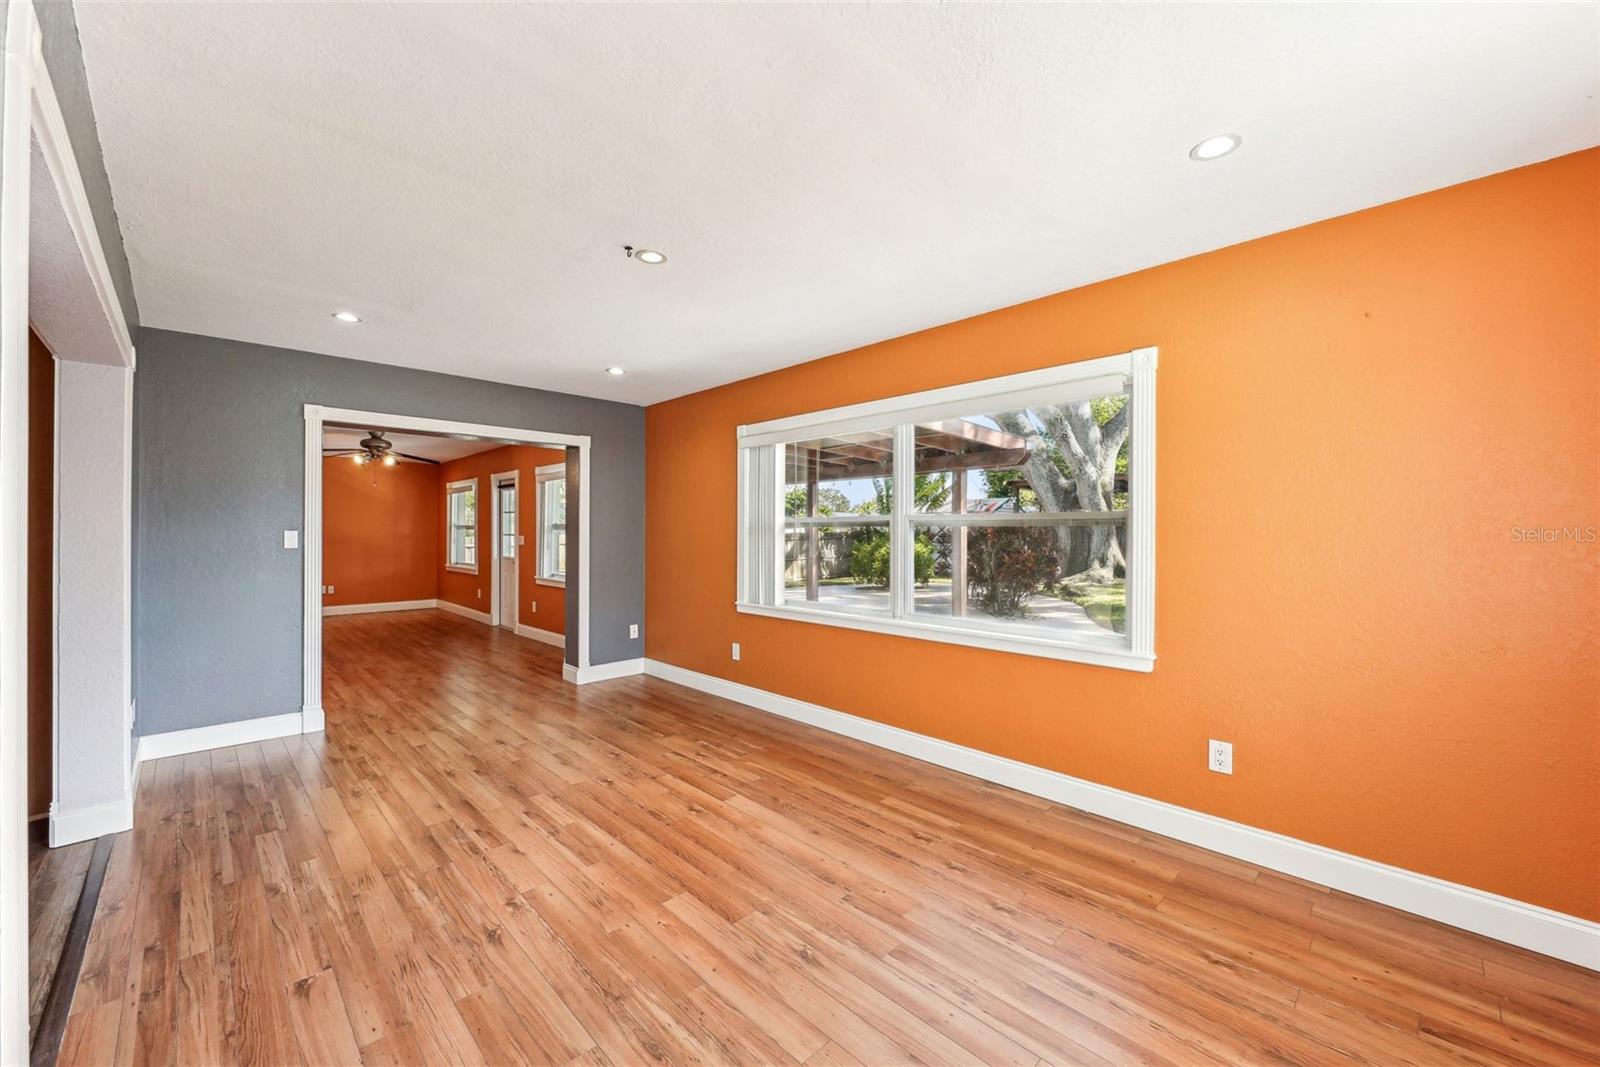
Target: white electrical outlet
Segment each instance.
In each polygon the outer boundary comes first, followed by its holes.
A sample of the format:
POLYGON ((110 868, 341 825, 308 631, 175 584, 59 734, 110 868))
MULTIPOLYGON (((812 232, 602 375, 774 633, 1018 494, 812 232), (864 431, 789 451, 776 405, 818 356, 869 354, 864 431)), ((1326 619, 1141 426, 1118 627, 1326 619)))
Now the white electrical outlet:
POLYGON ((733 661, 739 661, 741 658, 741 648, 739 642, 733 642, 731 648, 731 657, 733 661))
POLYGON ((530 610, 532 614, 537 612, 537 601, 530 601, 530 610))
POLYGON ((482 589, 478 588, 476 591, 477 598, 480 599, 482 598, 482 589))
POLYGON ((638 624, 630 624, 629 629, 629 639, 637 639, 639 636, 639 628, 638 624))
POLYGON ((1233 774, 1233 747, 1231 742, 1209 739, 1208 744, 1208 766, 1211 771, 1229 775, 1233 774))

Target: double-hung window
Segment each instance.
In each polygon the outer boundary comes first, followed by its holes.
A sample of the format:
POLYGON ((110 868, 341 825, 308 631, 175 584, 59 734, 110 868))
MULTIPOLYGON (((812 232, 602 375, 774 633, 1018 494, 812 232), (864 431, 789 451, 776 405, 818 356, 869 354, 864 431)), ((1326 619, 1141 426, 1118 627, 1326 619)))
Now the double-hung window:
POLYGON ((446 566, 450 569, 477 573, 477 479, 468 479, 448 483, 446 505, 448 529, 446 566))
POLYGON ((738 609, 745 612, 1144 671, 1154 663, 1154 420, 1156 349, 1148 349, 739 428, 738 609))
POLYGON ((554 464, 536 468, 538 545, 538 563, 537 580, 547 584, 564 584, 567 552, 566 495, 566 473, 564 464, 554 464))

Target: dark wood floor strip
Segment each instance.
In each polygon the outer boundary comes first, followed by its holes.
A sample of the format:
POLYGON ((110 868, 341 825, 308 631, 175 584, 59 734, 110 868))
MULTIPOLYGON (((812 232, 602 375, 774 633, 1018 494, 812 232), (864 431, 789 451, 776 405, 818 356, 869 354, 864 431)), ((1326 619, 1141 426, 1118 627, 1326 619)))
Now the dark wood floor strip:
POLYGON ((51 1067, 55 1064, 65 1036, 72 1003, 77 986, 113 845, 114 835, 106 835, 95 840, 71 924, 67 932, 48 996, 38 1023, 31 1036, 30 1067, 51 1067))

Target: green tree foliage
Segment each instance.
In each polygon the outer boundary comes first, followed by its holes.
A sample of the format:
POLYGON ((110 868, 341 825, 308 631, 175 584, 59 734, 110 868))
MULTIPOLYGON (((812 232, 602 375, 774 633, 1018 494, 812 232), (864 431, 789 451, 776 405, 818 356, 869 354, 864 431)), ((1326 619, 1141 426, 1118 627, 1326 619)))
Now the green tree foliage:
MULTIPOLYGON (((857 537, 850 551, 851 576, 855 584, 883 588, 888 586, 890 578, 890 544, 888 532, 882 529, 872 529, 857 537)), ((919 534, 913 544, 913 573, 916 584, 926 584, 932 580, 935 564, 934 546, 926 536, 919 534)))
MULTIPOLYGON (((850 513, 852 509, 848 499, 843 492, 833 487, 819 486, 817 513, 824 516, 850 513)), ((802 485, 795 485, 788 488, 785 495, 785 515, 791 517, 806 515, 806 488, 802 485)))

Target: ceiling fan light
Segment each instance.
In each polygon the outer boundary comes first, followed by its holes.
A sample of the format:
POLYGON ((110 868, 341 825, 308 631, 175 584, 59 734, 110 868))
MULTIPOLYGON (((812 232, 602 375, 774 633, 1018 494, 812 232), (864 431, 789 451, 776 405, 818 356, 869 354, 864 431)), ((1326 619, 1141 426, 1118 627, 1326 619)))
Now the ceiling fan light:
POLYGON ((397 462, 396 457, 392 455, 385 455, 383 459, 384 466, 394 466, 397 462))
POLYGON ((358 453, 352 456, 353 461, 358 465, 361 465, 365 463, 367 458, 364 453, 358 453))

